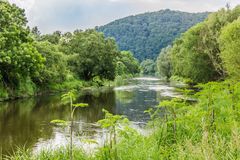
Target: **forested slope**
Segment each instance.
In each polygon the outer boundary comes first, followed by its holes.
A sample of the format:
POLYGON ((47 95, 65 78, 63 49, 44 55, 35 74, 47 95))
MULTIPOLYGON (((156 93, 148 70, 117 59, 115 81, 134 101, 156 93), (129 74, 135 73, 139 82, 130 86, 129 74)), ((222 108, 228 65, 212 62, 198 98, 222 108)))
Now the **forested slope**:
POLYGON ((121 19, 117 20, 106 25, 105 26, 97 27, 97 30, 102 32, 108 37, 115 37, 116 41, 119 46, 120 50, 129 50, 133 52, 135 57, 142 61, 146 59, 155 59, 161 49, 172 43, 173 40, 192 26, 202 21, 207 17, 208 13, 189 13, 177 11, 172 11, 167 9, 156 12, 153 12, 141 14, 135 16, 131 16, 121 19))

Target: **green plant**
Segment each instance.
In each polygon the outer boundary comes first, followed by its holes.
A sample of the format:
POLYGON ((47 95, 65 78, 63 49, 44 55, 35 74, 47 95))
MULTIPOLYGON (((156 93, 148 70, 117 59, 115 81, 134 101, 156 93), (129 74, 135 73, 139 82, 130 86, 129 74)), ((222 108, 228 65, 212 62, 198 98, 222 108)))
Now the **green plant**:
POLYGON ((182 99, 175 98, 171 100, 167 100, 160 102, 159 106, 157 107, 162 108, 165 110, 164 117, 165 115, 165 122, 167 125, 167 130, 168 130, 170 126, 172 129, 172 133, 173 137, 168 137, 174 141, 175 143, 177 140, 177 125, 178 115, 180 115, 184 112, 186 104, 185 103, 182 99))
MULTIPOLYGON (((113 152, 114 156, 114 159, 117 159, 117 150, 116 146, 117 142, 117 128, 120 127, 121 124, 126 123, 124 124, 128 123, 128 119, 123 116, 119 115, 114 115, 108 112, 107 110, 103 109, 102 111, 104 112, 105 116, 105 118, 101 120, 98 121, 98 124, 100 124, 101 128, 107 129, 109 133, 109 135, 107 134, 106 136, 109 138, 106 138, 107 142, 110 148, 108 154, 111 158, 111 153, 113 152), (114 148, 115 148, 114 153, 112 150, 114 148)), ((107 147, 106 150, 108 150, 107 147)), ((105 154, 107 154, 106 152, 105 154)))
MULTIPOLYGON (((73 102, 76 98, 75 90, 72 90, 67 93, 62 95, 61 98, 62 96, 62 100, 65 104, 66 103, 70 105, 70 150, 69 148, 70 152, 70 159, 72 160, 73 156, 73 129, 74 117, 74 113, 77 108, 83 108, 88 106, 88 104, 84 103, 80 103, 74 104, 73 102)), ((52 120, 51 123, 61 125, 66 125, 66 121, 62 120, 52 120)))

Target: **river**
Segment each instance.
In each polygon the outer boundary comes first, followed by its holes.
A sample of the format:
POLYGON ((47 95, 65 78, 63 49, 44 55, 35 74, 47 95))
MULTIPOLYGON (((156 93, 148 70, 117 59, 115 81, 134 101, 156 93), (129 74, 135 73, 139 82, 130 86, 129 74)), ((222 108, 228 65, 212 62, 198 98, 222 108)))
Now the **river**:
MULTIPOLYGON (((141 130, 141 129, 149 118, 149 116, 143 112, 150 107, 158 105, 161 100, 180 96, 173 86, 163 82, 156 78, 144 77, 130 79, 126 85, 113 88, 103 88, 99 90, 90 91, 86 91, 81 94, 76 102, 88 103, 90 107, 75 110, 74 141, 75 145, 80 145, 88 150, 97 146, 95 145, 88 145, 83 143, 80 139, 95 139, 100 144, 104 142, 102 130, 96 125, 96 122, 104 117, 102 110, 103 108, 114 114, 126 115, 135 127, 141 130)), ((9 155, 13 153, 17 147, 22 147, 31 148, 35 151, 38 151, 44 148, 58 147, 68 143, 69 128, 66 128, 54 126, 49 123, 51 120, 58 119, 67 120, 70 112, 69 107, 61 103, 60 95, 45 95, 47 96, 42 96, 0 103, 0 154, 9 155)))

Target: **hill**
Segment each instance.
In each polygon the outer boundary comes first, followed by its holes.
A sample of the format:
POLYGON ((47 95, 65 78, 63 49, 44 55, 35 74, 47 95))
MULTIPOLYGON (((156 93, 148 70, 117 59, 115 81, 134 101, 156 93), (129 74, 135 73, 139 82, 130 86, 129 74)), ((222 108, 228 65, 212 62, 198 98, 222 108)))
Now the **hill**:
POLYGON ((173 40, 180 36, 183 32, 187 31, 190 27, 202 21, 206 18, 209 13, 206 12, 202 13, 190 13, 177 11, 173 11, 168 9, 162 10, 155 12, 150 12, 133 16, 131 16, 114 21, 106 25, 95 28, 99 31, 104 33, 108 37, 114 37, 121 50, 129 50, 133 52, 135 57, 142 61, 142 60, 150 58, 151 59, 155 59, 158 55, 161 49, 171 44, 173 40))

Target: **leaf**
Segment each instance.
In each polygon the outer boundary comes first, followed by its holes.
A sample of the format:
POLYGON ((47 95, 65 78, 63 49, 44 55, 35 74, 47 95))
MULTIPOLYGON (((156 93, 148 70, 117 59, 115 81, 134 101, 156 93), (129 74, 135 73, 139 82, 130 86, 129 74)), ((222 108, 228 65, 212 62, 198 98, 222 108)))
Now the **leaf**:
POLYGON ((66 103, 70 103, 68 102, 73 101, 76 99, 76 90, 73 90, 69 91, 70 92, 64 94, 61 96, 61 100, 66 103))
POLYGON ((53 120, 49 123, 56 125, 61 126, 66 126, 67 124, 67 122, 63 120, 55 119, 57 120, 53 120))
POLYGON ((154 109, 150 108, 149 109, 144 111, 144 113, 149 113, 150 114, 153 110, 154 109))
POLYGON ((76 103, 78 104, 73 104, 74 107, 81 107, 82 108, 90 106, 86 103, 76 103))

